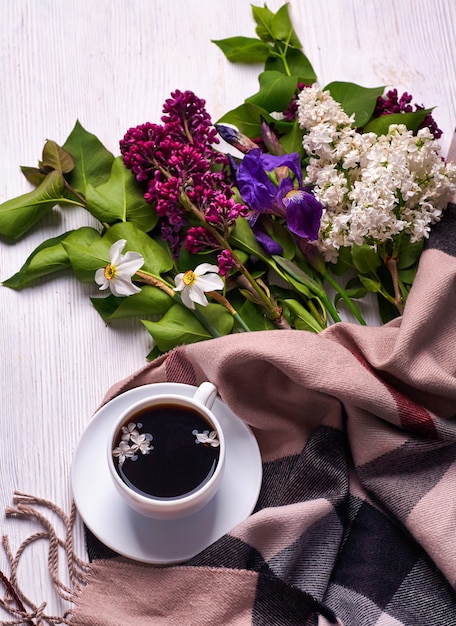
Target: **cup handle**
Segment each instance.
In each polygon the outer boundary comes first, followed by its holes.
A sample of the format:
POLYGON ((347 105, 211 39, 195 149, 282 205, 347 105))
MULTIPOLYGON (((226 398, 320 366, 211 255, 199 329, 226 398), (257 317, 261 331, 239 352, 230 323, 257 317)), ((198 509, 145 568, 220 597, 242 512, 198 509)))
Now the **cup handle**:
POLYGON ((194 400, 204 405, 209 409, 211 409, 217 396, 217 388, 211 383, 206 381, 201 384, 197 389, 193 397, 194 400))

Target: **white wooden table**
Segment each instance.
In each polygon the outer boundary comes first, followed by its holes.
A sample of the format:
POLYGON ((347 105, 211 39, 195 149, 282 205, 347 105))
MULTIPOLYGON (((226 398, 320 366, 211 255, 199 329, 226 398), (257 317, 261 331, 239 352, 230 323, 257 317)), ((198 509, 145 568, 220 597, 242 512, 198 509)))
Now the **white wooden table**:
MULTIPOLYGON (((63 144, 77 119, 115 154, 119 154, 118 142, 128 128, 147 121, 158 122, 163 101, 175 89, 190 89, 205 100, 214 121, 256 91, 258 68, 230 64, 210 40, 241 35, 254 36, 250 0, 86 0, 0 0, 0 203, 31 189, 19 170, 19 165, 36 165, 46 138, 63 144)), ((13 549, 37 527, 32 523, 3 518, 3 510, 11 504, 14 489, 46 498, 70 510, 69 468, 76 443, 109 386, 144 365, 151 339, 138 322, 124 322, 108 328, 92 307, 88 298, 97 289, 80 285, 68 273, 55 279, 42 281, 19 293, 0 286, 1 379, 0 496, 1 531, 9 536, 13 549)), ((441 143, 445 155, 456 123, 456 4, 449 0, 290 0, 290 10, 296 30, 323 86, 333 80, 351 81, 367 86, 389 85, 413 94, 414 101, 436 107, 435 116, 444 133, 441 143)), ((45 232, 36 228, 15 246, 0 242, 0 281, 18 271, 28 254, 44 239, 81 225, 81 212, 71 210, 45 219, 45 232)), ((50 610, 60 611, 61 605, 53 596, 47 571, 45 545, 26 555, 20 574, 24 590, 37 602, 48 600, 50 610)), ((80 523, 76 530, 76 551, 84 557, 83 532, 80 523)), ((269 0, 268 7, 275 11, 282 5, 281 0, 269 0)), ((7 573, 7 559, 0 553, 0 568, 7 573)))

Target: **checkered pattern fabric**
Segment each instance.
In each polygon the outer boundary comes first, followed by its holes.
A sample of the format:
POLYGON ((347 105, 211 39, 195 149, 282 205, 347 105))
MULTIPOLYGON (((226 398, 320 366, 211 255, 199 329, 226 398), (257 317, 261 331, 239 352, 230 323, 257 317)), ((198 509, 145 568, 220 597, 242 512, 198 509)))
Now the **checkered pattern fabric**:
POLYGON ((254 514, 186 564, 162 568, 131 563, 108 552, 88 533, 88 544, 92 562, 90 580, 78 598, 72 618, 77 625, 148 624, 290 626, 338 624, 348 626, 442 626, 456 623, 456 206, 450 205, 443 219, 434 230, 422 256, 418 273, 403 316, 382 327, 363 327, 346 323, 337 324, 317 336, 306 332, 280 330, 234 335, 176 349, 110 390, 105 400, 138 385, 166 381, 197 384, 207 379, 215 383, 224 402, 253 428, 263 457, 263 484, 254 514))

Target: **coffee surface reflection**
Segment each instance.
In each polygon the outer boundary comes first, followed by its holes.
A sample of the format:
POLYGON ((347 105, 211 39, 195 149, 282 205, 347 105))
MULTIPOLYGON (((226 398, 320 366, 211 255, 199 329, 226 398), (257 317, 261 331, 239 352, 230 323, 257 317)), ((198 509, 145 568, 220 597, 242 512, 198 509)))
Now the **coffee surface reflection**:
POLYGON ((220 454, 220 449, 218 437, 212 426, 199 411, 187 406, 169 403, 142 408, 128 417, 118 430, 114 439, 113 459, 117 472, 125 484, 139 494, 158 499, 172 499, 184 497, 198 490, 208 482, 215 472, 220 454))

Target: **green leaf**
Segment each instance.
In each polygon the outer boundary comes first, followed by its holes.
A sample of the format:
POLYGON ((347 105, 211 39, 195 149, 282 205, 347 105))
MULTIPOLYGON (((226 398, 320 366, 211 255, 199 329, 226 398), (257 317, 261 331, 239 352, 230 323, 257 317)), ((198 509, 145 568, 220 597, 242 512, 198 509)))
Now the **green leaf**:
POLYGON ((148 361, 152 361, 163 354, 165 354, 158 348, 155 344, 151 351, 147 354, 146 358, 148 361))
POLYGON ((96 230, 89 227, 83 227, 76 231, 70 231, 54 238, 49 239, 37 247, 28 258, 20 270, 2 284, 13 289, 19 290, 27 286, 36 279, 46 276, 71 267, 69 259, 62 242, 65 241, 71 243, 73 239, 80 242, 85 241, 87 246, 95 239, 99 239, 99 234, 96 230))
POLYGON ((336 263, 327 264, 332 273, 338 276, 342 276, 354 268, 353 258, 352 253, 352 249, 349 247, 340 247, 338 257, 336 263))
POLYGON ((296 76, 288 76, 280 72, 274 71, 264 71, 259 76, 260 89, 258 93, 246 99, 246 102, 251 103, 263 108, 269 112, 276 111, 282 111, 286 109, 295 91, 298 80, 296 76))
POLYGON ((108 321, 130 317, 163 315, 174 303, 173 298, 157 287, 145 284, 141 286, 141 291, 125 298, 121 298, 110 295, 103 297, 91 298, 91 301, 97 311, 104 319, 108 321))
POLYGON ((252 11, 255 22, 257 23, 256 32, 259 38, 265 41, 272 42, 274 41, 274 37, 272 33, 272 22, 274 14, 266 5, 263 7, 252 5, 252 11))
MULTIPOLYGON (((317 333, 324 329, 322 327, 312 315, 302 304, 297 301, 293 299, 286 299, 282 301, 294 315, 297 318, 302 321, 296 327, 302 330, 308 330, 317 333)), ((295 324, 296 326, 296 319, 295 324)))
POLYGON ((71 187, 81 194, 85 194, 87 185, 90 184, 96 187, 106 182, 109 178, 114 157, 103 145, 96 136, 90 133, 83 128, 78 120, 65 143, 63 149, 71 154, 75 162, 75 166, 71 173, 66 177, 71 187))
POLYGON ((75 164, 73 157, 53 140, 47 140, 44 146, 42 154, 42 160, 40 164, 40 168, 51 171, 52 170, 56 170, 62 174, 66 174, 74 170, 75 164))
MULTIPOLYGON (((362 284, 360 280, 359 276, 355 276, 355 277, 349 280, 346 285, 344 289, 346 295, 351 299, 359 299, 365 297, 367 290, 362 284)), ((336 293, 334 301, 336 305, 343 300, 341 293, 336 293)))
POLYGON ((407 285, 412 285, 415 279, 418 268, 418 267, 417 263, 416 265, 409 267, 406 268, 399 271, 399 280, 407 285))
POLYGON ((355 126, 360 127, 365 126, 373 115, 378 97, 382 95, 384 91, 384 86, 368 88, 352 83, 335 81, 327 85, 324 90, 329 90, 331 95, 341 106, 345 113, 349 116, 355 113, 355 126))
POLYGON ((355 267, 361 274, 369 274, 371 273, 376 274, 376 270, 381 266, 382 261, 377 252, 373 248, 366 244, 359 246, 353 246, 352 251, 352 256, 355 267))
POLYGON ((262 224, 268 235, 274 239, 282 248, 282 256, 289 260, 294 258, 297 249, 295 240, 290 232, 281 222, 276 219, 271 219, 267 220, 263 220, 262 224))
POLYGON ((199 264, 204 263, 209 263, 215 265, 218 263, 217 258, 218 252, 210 250, 197 253, 192 253, 187 250, 183 245, 179 252, 177 263, 178 268, 182 271, 196 268, 199 264))
POLYGON ((235 223, 235 226, 230 235, 229 242, 242 250, 263 260, 269 260, 263 249, 258 242, 247 220, 244 218, 238 217, 235 223))
POLYGON ((281 73, 294 75, 297 79, 297 82, 303 82, 306 84, 313 84, 316 80, 316 74, 309 60, 302 51, 296 48, 288 48, 285 55, 287 67, 284 64, 283 60, 278 56, 273 55, 269 56, 265 64, 265 70, 272 71, 277 71, 281 73))
POLYGON ((278 41, 297 48, 301 48, 301 43, 294 30, 291 22, 288 10, 288 4, 284 4, 275 14, 266 6, 262 7, 252 5, 252 11, 255 22, 257 23, 256 32, 259 38, 265 41, 271 42, 278 41))
POLYGON ((432 112, 432 108, 408 113, 399 113, 383 115, 377 118, 372 119, 364 128, 364 132, 373 132, 378 135, 383 135, 388 133, 390 125, 397 124, 404 124, 408 130, 415 132, 428 114, 432 112))
POLYGON ((107 231, 103 238, 110 246, 116 241, 120 239, 127 239, 127 245, 125 250, 132 250, 140 253, 144 257, 145 263, 141 270, 156 276, 169 272, 173 268, 174 264, 170 249, 165 245, 163 245, 136 227, 132 224, 127 222, 114 225, 107 231))
POLYGON ((378 308, 380 315, 381 320, 383 324, 385 324, 398 317, 399 315, 398 309, 391 303, 387 300, 379 293, 377 296, 378 308))
POLYGON ((362 275, 359 276, 361 282, 367 290, 367 291, 377 293, 382 293, 382 287, 381 282, 362 275))
MULTIPOLYGON (((160 320, 155 322, 145 320, 141 321, 153 338, 160 351, 166 352, 179 345, 190 344, 209 339, 213 337, 191 310, 177 303, 164 314, 160 320)), ((202 307, 198 309, 218 331, 222 336, 230 333, 234 322, 233 316, 220 304, 210 304, 206 307, 202 307)))
POLYGON ((304 154, 303 143, 303 133, 302 129, 300 129, 298 121, 291 123, 289 130, 283 135, 279 137, 279 142, 287 153, 297 152, 302 158, 304 154))
POLYGON ((230 62, 239 62, 252 64, 265 62, 270 52, 271 48, 269 45, 255 38, 237 36, 219 40, 212 40, 212 42, 218 46, 230 62))
POLYGON ((111 245, 120 239, 126 239, 127 243, 123 253, 129 250, 138 252, 143 256, 145 261, 141 270, 157 277, 173 268, 173 260, 170 251, 158 243, 148 235, 138 229, 133 224, 128 223, 118 223, 108 229, 104 236, 90 245, 78 241, 62 242, 68 254, 75 276, 82 282, 93 282, 95 273, 100 268, 105 266, 110 260, 109 254, 111 245))
POLYGON ((67 200, 63 197, 64 181, 62 175, 56 171, 51 171, 38 187, 32 191, 15 198, 8 200, 0 205, 0 235, 13 239, 18 239, 23 235, 58 203, 67 200))
POLYGON ((273 16, 271 22, 271 28, 274 39, 285 43, 296 48, 301 48, 301 43, 293 28, 288 9, 288 3, 285 3, 273 16))
POLYGON ((147 233, 157 224, 158 217, 153 207, 145 201, 143 191, 132 172, 124 166, 122 157, 117 157, 113 162, 109 180, 96 188, 88 183, 86 190, 86 199, 88 211, 101 222, 112 224, 117 221, 128 221, 147 233))
POLYGON ((278 255, 273 255, 272 257, 276 262, 293 280, 289 280, 289 282, 296 286, 295 281, 306 288, 306 291, 300 290, 300 292, 310 297, 312 292, 318 295, 322 295, 322 289, 321 284, 317 283, 313 278, 308 276, 304 271, 293 262, 278 255))
POLYGON ((229 123, 234 125, 244 134, 250 138, 261 137, 261 117, 269 124, 273 126, 278 132, 287 132, 291 127, 291 123, 277 120, 272 117, 267 110, 250 102, 246 102, 223 115, 218 121, 218 123, 229 123))
POLYGON ((403 241, 398 253, 398 269, 400 270, 405 269, 410 267, 417 262, 420 257, 423 250, 424 240, 418 242, 410 243, 410 238, 403 241))
POLYGON ((239 314, 246 323, 249 328, 253 331, 270 330, 276 328, 275 324, 271 321, 264 308, 257 305, 246 299, 245 299, 240 307, 237 309, 239 314))
POLYGON ((33 186, 38 187, 43 181, 46 177, 46 173, 40 170, 39 168, 26 166, 20 166, 21 171, 25 177, 33 186))
POLYGON ((251 138, 257 137, 261 135, 261 117, 265 117, 269 114, 265 109, 250 103, 245 103, 224 114, 218 121, 218 123, 230 123, 237 127, 242 133, 251 138))

